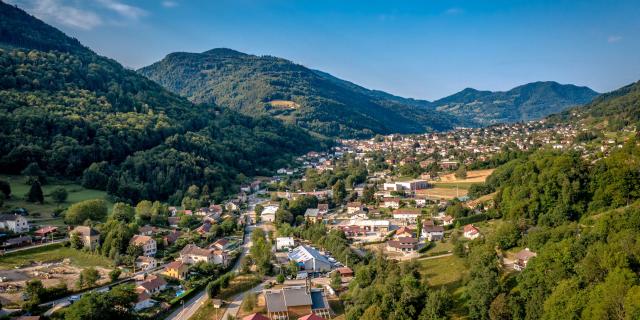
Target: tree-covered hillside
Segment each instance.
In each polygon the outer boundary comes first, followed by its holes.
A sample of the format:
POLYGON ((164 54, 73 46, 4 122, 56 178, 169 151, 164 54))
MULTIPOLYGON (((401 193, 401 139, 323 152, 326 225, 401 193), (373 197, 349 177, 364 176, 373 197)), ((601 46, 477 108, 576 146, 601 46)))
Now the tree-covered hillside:
POLYGON ((138 71, 174 92, 200 103, 214 103, 230 107, 249 115, 270 114, 327 136, 354 137, 369 136, 373 134, 408 133, 450 129, 456 122, 447 114, 436 112, 426 112, 422 107, 429 102, 401 98, 378 91, 369 90, 348 82, 277 57, 249 55, 228 49, 215 49, 201 53, 171 53, 162 60, 138 71))
POLYGON ((327 141, 316 139, 302 129, 269 118, 251 118, 212 104, 197 105, 164 89, 159 85, 109 59, 97 55, 61 32, 15 7, 0 2, 0 138, 0 173, 18 174, 29 164, 35 163, 48 174, 74 178, 84 177, 83 183, 91 188, 105 189, 113 194, 129 200, 150 199, 165 199, 175 193, 177 197, 192 184, 207 186, 216 200, 235 191, 237 185, 247 176, 266 173, 288 162, 293 156, 321 146, 327 141))
POLYGON ((595 99, 587 105, 570 109, 562 113, 550 117, 552 121, 559 121, 582 122, 587 125, 593 126, 610 131, 616 131, 628 126, 640 128, 640 81, 639 81, 608 93, 603 94, 595 99))
POLYGON ((430 107, 436 110, 448 113, 461 119, 466 119, 475 125, 485 125, 503 122, 514 122, 540 119, 546 116, 563 111, 568 108, 588 103, 599 94, 586 87, 580 87, 573 85, 564 85, 554 82, 534 82, 517 87, 505 92, 481 91, 469 88, 452 95, 433 102, 430 107))

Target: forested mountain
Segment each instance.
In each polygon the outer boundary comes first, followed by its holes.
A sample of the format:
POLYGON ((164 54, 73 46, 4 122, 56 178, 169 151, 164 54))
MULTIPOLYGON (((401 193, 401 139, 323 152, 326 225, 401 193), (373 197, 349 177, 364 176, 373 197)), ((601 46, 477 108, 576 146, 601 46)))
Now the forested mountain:
POLYGON ((452 95, 433 102, 430 107, 436 110, 450 114, 461 119, 466 119, 478 125, 485 125, 503 122, 514 122, 540 119, 551 114, 561 112, 571 107, 588 103, 598 95, 598 93, 586 87, 580 87, 573 85, 562 85, 556 82, 534 82, 517 87, 505 92, 480 91, 472 88, 468 88, 452 95))
POLYGON ((549 117, 555 121, 571 121, 575 122, 580 121, 603 129, 607 129, 613 131, 619 130, 627 126, 635 126, 640 129, 640 81, 639 81, 608 93, 602 94, 587 105, 570 109, 562 113, 549 117))
POLYGON ((393 133, 414 133, 432 130, 443 130, 452 128, 456 121, 446 114, 437 112, 426 112, 423 108, 428 102, 397 97, 380 91, 369 90, 319 71, 312 70, 287 60, 275 57, 249 55, 229 49, 215 49, 200 53, 171 53, 162 60, 139 70, 139 72, 174 92, 184 96, 197 103, 214 103, 230 107, 250 115, 270 114, 327 136, 356 137, 393 133))
POLYGON ((165 199, 173 195, 172 200, 180 202, 181 192, 191 185, 206 186, 215 200, 236 191, 234 187, 246 176, 265 173, 287 163, 294 155, 316 148, 321 148, 326 141, 315 138, 302 129, 267 117, 252 118, 213 104, 198 105, 172 93, 134 71, 125 69, 115 61, 98 55, 63 33, 13 6, 0 2, 0 118, 0 173, 19 174, 29 163, 34 163, 51 175, 83 179, 83 183, 89 187, 108 190, 111 194, 134 201, 141 199, 165 199))

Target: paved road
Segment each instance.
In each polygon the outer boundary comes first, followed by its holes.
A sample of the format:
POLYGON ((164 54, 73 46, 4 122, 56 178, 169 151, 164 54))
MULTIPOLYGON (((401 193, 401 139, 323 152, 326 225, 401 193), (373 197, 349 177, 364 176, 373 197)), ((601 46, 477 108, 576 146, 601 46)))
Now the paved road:
POLYGON ((249 290, 240 293, 233 297, 227 306, 224 315, 222 316, 222 320, 228 320, 231 316, 235 318, 239 311, 242 302, 246 294, 250 292, 257 292, 262 291, 265 283, 264 282, 249 290))
MULTIPOLYGON (((182 307, 176 310, 164 319, 171 320, 186 320, 193 316, 201 306, 205 304, 208 298, 208 296, 205 289, 204 289, 188 301, 184 303, 182 307)), ((241 264, 241 260, 247 253, 251 245, 251 233, 255 226, 247 226, 245 229, 245 234, 244 241, 242 246, 242 250, 231 271, 238 272, 241 264)))

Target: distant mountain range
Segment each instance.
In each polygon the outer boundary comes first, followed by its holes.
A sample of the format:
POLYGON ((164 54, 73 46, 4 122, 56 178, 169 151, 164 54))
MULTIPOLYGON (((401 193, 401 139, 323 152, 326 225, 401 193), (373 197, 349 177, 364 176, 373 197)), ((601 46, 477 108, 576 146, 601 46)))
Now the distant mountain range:
POLYGON ((485 125, 497 123, 505 123, 540 119, 550 114, 561 112, 571 107, 588 103, 599 94, 587 87, 581 87, 573 85, 563 85, 556 82, 548 81, 546 82, 535 82, 516 87, 506 92, 481 91, 470 88, 465 89, 457 93, 433 102, 429 106, 438 111, 447 113, 476 124, 485 125))
POLYGON ((473 89, 467 89, 445 98, 432 102, 424 100, 404 98, 381 91, 367 89, 324 72, 310 69, 282 58, 250 55, 229 49, 219 48, 200 53, 177 52, 169 54, 164 59, 137 71, 174 92, 184 96, 197 103, 214 103, 234 109, 250 115, 269 114, 327 136, 360 137, 376 134, 403 133, 416 133, 433 130, 446 130, 458 126, 481 126, 501 122, 511 122, 536 119, 591 101, 598 93, 586 87, 559 84, 555 82, 537 82, 524 85, 505 92, 480 91, 473 89))

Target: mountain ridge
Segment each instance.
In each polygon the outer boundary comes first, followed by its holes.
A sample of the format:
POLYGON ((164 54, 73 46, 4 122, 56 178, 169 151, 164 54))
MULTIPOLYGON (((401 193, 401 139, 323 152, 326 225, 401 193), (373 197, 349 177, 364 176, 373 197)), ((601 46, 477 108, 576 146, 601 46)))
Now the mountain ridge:
POLYGON ((109 58, 98 55, 77 41, 20 9, 0 1, 0 114, 0 173, 19 174, 27 165, 40 167, 47 175, 79 180, 85 187, 104 190, 118 199, 135 203, 142 199, 163 200, 179 205, 188 186, 194 185, 207 190, 212 200, 219 201, 239 191, 239 185, 255 175, 265 175, 290 163, 297 156, 311 150, 326 148, 331 142, 314 136, 302 129, 268 117, 250 117, 213 104, 195 104, 109 58))
POLYGON ((430 106, 436 110, 446 112, 456 116, 470 118, 474 122, 481 125, 488 125, 500 122, 515 122, 541 119, 551 114, 558 113, 575 106, 589 103, 599 94, 588 87, 569 84, 563 84, 553 81, 537 81, 517 86, 507 91, 497 91, 479 90, 472 88, 466 88, 449 96, 433 101, 430 106))
POLYGON ((178 52, 170 53, 159 61, 137 70, 143 75, 157 82, 174 93, 184 96, 195 102, 211 102, 223 105, 250 115, 268 114, 324 135, 342 137, 365 137, 377 134, 404 133, 418 133, 428 131, 448 130, 460 126, 476 127, 503 122, 513 122, 540 119, 550 114, 563 111, 570 107, 590 102, 598 93, 587 87, 559 83, 552 81, 538 81, 517 86, 507 91, 491 91, 466 88, 461 91, 434 101, 401 97, 381 90, 372 90, 322 71, 309 68, 286 59, 268 55, 261 56, 243 53, 229 48, 216 48, 200 53, 178 52))
POLYGON ((370 90, 320 71, 314 70, 279 57, 242 54, 230 49, 213 49, 200 53, 170 53, 165 58, 137 71, 173 92, 186 97, 195 102, 214 102, 251 115, 268 114, 327 136, 350 137, 363 137, 375 134, 406 133, 418 133, 426 131, 451 129, 457 124, 450 116, 437 112, 428 113, 415 106, 418 102, 377 91, 370 90))

